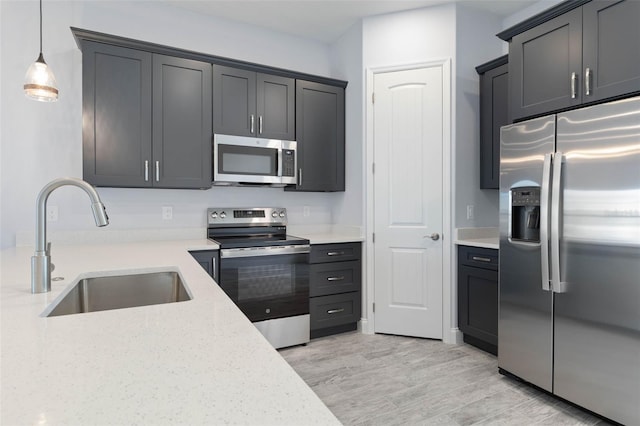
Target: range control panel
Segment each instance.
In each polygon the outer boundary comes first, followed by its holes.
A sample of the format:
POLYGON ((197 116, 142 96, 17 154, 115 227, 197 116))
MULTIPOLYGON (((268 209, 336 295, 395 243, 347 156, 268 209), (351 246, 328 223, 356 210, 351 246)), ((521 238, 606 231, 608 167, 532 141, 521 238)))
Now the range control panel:
POLYGON ((219 208, 211 208, 207 209, 207 221, 209 225, 217 225, 226 224, 235 225, 254 224, 277 225, 286 225, 287 219, 286 208, 236 208, 223 207, 219 208))

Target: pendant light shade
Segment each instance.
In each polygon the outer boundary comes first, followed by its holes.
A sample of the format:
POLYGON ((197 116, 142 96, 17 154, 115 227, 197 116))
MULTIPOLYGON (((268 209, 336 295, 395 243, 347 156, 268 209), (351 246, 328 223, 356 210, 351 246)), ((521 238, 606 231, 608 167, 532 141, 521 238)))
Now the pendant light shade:
POLYGON ((57 101, 58 97, 58 89, 56 80, 52 71, 45 61, 42 52, 42 0, 40 0, 40 52, 37 59, 28 69, 25 76, 24 87, 25 96, 40 101, 48 102, 57 101))

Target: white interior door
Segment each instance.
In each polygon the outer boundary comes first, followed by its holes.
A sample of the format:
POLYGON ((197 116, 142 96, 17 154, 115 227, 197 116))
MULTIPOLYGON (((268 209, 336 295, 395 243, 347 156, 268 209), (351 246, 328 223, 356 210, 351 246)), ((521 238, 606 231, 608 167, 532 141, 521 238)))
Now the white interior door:
POLYGON ((374 176, 374 293, 375 307, 374 332, 442 339, 443 246, 441 237, 443 225, 443 66, 437 66, 374 74, 374 176))

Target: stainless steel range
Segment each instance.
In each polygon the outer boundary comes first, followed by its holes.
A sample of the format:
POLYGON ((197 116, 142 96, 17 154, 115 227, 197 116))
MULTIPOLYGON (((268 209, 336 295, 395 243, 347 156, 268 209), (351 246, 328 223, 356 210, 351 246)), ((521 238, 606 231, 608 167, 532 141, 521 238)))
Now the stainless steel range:
POLYGON ((308 260, 310 249, 309 240, 288 235, 286 231, 287 215, 285 208, 209 208, 207 212, 208 222, 208 238, 220 244, 220 266, 218 284, 276 349, 305 343, 309 341, 309 269, 308 260))

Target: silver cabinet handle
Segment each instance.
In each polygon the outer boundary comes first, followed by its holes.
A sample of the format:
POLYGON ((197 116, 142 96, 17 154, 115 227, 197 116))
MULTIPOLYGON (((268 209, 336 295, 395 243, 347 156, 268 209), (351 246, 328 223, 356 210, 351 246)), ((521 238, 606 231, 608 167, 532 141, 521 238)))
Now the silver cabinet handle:
POLYGON ((327 314, 331 314, 340 313, 344 311, 344 308, 339 308, 341 309, 337 309, 327 310, 327 314))
POLYGON ((302 186, 302 168, 299 168, 298 179, 298 186, 302 186))
POLYGON ((492 262, 491 261, 491 259, 489 258, 477 256, 472 256, 472 260, 477 261, 488 263, 492 262))
POLYGON ((327 281, 341 281, 345 279, 345 277, 344 276, 341 276, 337 277, 329 277, 328 276, 327 281))
POLYGON ((212 278, 216 279, 216 257, 212 257, 212 278))
POLYGON ((159 161, 156 161, 155 164, 155 176, 156 182, 159 182, 160 178, 160 168, 159 161))
POLYGON ((344 255, 344 251, 338 251, 336 252, 329 252, 328 251, 327 256, 333 256, 344 255))
POLYGON ((253 114, 251 114, 250 117, 250 133, 253 134, 254 132, 254 124, 255 118, 253 114))
POLYGON ((263 132, 263 117, 261 116, 259 116, 259 134, 262 134, 263 132))
POLYGON ((544 156, 542 183, 540 194, 540 233, 541 255, 541 273, 542 289, 546 291, 550 291, 549 254, 549 201, 551 178, 551 172, 552 154, 549 153, 544 156))
POLYGON ((572 71, 571 78, 571 98, 574 99, 576 98, 577 94, 577 73, 573 72, 572 71))
POLYGON ((144 178, 145 182, 148 182, 149 180, 149 162, 150 161, 146 160, 144 162, 144 178))
POLYGON ((590 96, 591 94, 591 70, 588 66, 585 71, 585 95, 590 96))

